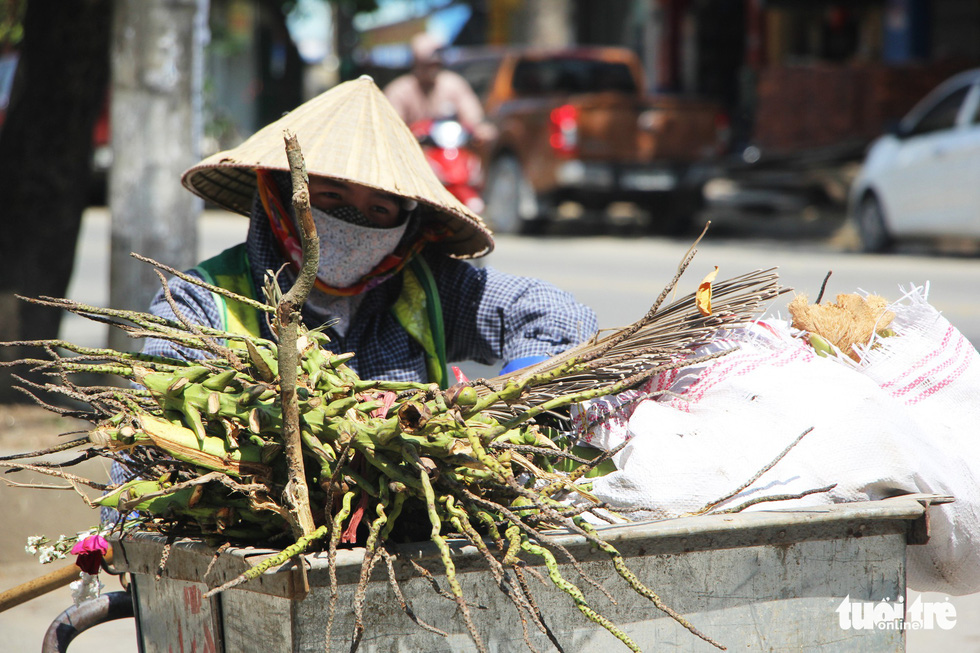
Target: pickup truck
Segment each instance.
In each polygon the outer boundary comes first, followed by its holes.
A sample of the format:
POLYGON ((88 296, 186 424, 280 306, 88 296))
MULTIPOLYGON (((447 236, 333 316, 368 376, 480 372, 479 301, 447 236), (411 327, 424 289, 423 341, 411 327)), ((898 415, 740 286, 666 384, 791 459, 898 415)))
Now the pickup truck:
POLYGON ((645 93, 643 72, 637 55, 629 49, 610 47, 579 47, 568 49, 506 48, 458 48, 443 52, 447 67, 466 78, 483 102, 487 117, 497 128, 497 136, 479 146, 486 175, 484 191, 485 217, 497 233, 533 232, 560 214, 602 219, 610 205, 628 203, 648 214, 651 231, 677 234, 687 230, 702 201, 702 189, 709 176, 710 164, 724 150, 724 122, 716 105, 704 100, 667 95, 650 97, 645 93))

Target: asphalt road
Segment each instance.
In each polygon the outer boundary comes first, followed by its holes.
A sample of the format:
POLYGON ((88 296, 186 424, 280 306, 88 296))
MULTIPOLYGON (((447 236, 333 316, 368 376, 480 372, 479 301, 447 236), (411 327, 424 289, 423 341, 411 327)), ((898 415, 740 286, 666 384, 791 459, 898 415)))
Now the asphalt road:
MULTIPOLYGON (((737 216, 715 213, 707 236, 699 246, 696 259, 679 284, 679 293, 689 293, 713 266, 719 266, 719 279, 759 268, 778 267, 783 284, 815 298, 827 273, 832 272, 825 297, 860 289, 897 299, 908 286, 929 284, 931 302, 974 343, 980 342, 980 264, 972 247, 956 242, 942 250, 916 246, 886 257, 857 254, 855 239, 839 215, 814 213, 774 216, 737 216)), ((626 224, 613 233, 599 235, 572 224, 561 224, 544 237, 499 237, 496 251, 481 262, 512 273, 544 278, 573 293, 577 299, 595 308, 602 328, 620 327, 641 317, 675 272, 693 239, 656 238, 626 224)), ((22 552, 27 535, 70 533, 90 525, 95 515, 80 508, 78 497, 61 495, 53 502, 49 493, 0 486, 0 575, 1 590, 48 571, 22 552)), ((108 218, 104 209, 90 209, 84 220, 74 278, 67 296, 86 303, 105 305, 108 301, 108 218)), ((38 650, 46 625, 71 601, 67 588, 0 614, 1 650, 8 651, 38 650)), ((916 653, 939 650, 980 652, 980 596, 951 598, 957 610, 957 626, 951 631, 909 632, 907 650, 916 653)), ((0 411, 0 455, 50 440, 65 427, 36 415, 0 411)), ((206 257, 244 238, 246 220, 229 214, 208 211, 200 222, 200 257, 206 257)), ((82 636, 70 648, 74 653, 136 651, 132 621, 109 624, 82 636)), ((104 346, 106 328, 72 317, 65 321, 62 336, 80 344, 104 346)), ((769 308, 769 315, 786 314, 786 296, 769 308)), ((494 372, 477 365, 465 368, 471 377, 494 372)), ((115 580, 108 589, 118 589, 115 580)))

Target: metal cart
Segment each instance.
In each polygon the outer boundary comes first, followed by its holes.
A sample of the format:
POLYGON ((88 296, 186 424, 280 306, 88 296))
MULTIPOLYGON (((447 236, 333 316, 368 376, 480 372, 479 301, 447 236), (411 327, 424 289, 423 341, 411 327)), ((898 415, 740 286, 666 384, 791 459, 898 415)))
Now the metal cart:
MULTIPOLYGON (((902 623, 868 628, 843 619, 841 604, 867 603, 896 605, 906 591, 906 546, 924 543, 928 537, 928 507, 942 498, 918 495, 876 501, 791 510, 771 510, 684 518, 603 528, 602 536, 619 549, 639 579, 700 630, 734 651, 778 650, 844 652, 905 651, 902 623)), ((165 541, 156 535, 140 534, 113 542, 115 568, 131 575, 130 592, 103 596, 83 620, 70 609, 50 626, 44 652, 63 651, 76 632, 99 622, 100 613, 111 619, 135 613, 140 652, 149 653, 177 651, 292 653, 325 651, 330 589, 325 553, 308 554, 245 584, 204 600, 206 590, 231 579, 273 552, 252 548, 226 549, 215 559, 215 550, 198 541, 176 541, 160 578, 156 578, 165 541)), ((382 568, 377 568, 367 589, 363 636, 359 650, 365 653, 399 651, 476 651, 454 602, 440 596, 408 564, 409 557, 436 573, 440 569, 434 545, 422 543, 400 547, 396 567, 403 593, 419 618, 448 632, 448 638, 419 628, 403 611, 382 568)), ((549 536, 569 549, 587 573, 609 591, 615 603, 584 581, 570 565, 562 565, 562 573, 581 587, 591 605, 618 625, 645 650, 716 651, 633 591, 615 572, 608 558, 574 533, 549 536)), ((454 561, 480 635, 490 652, 527 651, 517 611, 495 584, 477 550, 460 542, 454 547, 454 561)), ((614 636, 579 613, 567 595, 550 585, 534 582, 532 590, 546 621, 568 653, 627 650, 614 636)), ((339 597, 330 636, 330 650, 349 650, 354 623, 353 601, 364 550, 355 549, 338 552, 339 597)), ((538 650, 554 649, 544 634, 529 625, 530 640, 538 650)))

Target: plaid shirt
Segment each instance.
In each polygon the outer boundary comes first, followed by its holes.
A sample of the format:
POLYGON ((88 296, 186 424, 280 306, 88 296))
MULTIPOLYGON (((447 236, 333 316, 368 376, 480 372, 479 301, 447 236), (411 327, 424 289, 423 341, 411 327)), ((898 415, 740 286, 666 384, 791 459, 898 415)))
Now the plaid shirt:
MULTIPOLYGON (((422 253, 432 270, 441 302, 446 336, 447 361, 473 361, 485 364, 528 357, 551 357, 592 336, 597 331, 597 321, 593 311, 552 285, 532 278, 508 275, 489 267, 479 268, 431 250, 422 253)), ((362 378, 423 382, 427 380, 425 351, 400 325, 390 310, 401 290, 401 276, 397 275, 365 293, 343 337, 330 327, 326 331, 336 352, 353 352, 356 356, 348 363, 362 378)), ((168 284, 174 300, 185 317, 191 322, 222 329, 219 312, 210 292, 181 279, 171 279, 168 284)), ((254 282, 260 289, 265 270, 278 270, 283 263, 266 220, 257 215, 251 221, 246 244, 254 282)), ((201 358, 201 353, 161 340, 148 339, 144 348, 146 353, 182 358, 201 358)), ((150 313, 175 320, 173 310, 160 291, 151 303, 150 313)), ((295 279, 288 270, 279 277, 285 292, 295 279)), ((304 322, 311 328, 321 325, 309 312, 304 311, 304 322)), ((267 325, 263 324, 262 337, 272 339, 267 325)))

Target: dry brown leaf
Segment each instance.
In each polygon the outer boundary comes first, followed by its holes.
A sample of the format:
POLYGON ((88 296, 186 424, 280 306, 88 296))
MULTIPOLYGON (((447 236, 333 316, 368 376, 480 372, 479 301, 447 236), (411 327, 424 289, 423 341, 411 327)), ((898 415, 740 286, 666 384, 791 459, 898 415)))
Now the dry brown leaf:
POLYGON ((719 269, 716 265, 713 271, 706 275, 699 285, 697 290, 695 299, 697 308, 702 315, 707 316, 712 315, 711 303, 712 287, 712 283, 717 276, 719 269))

